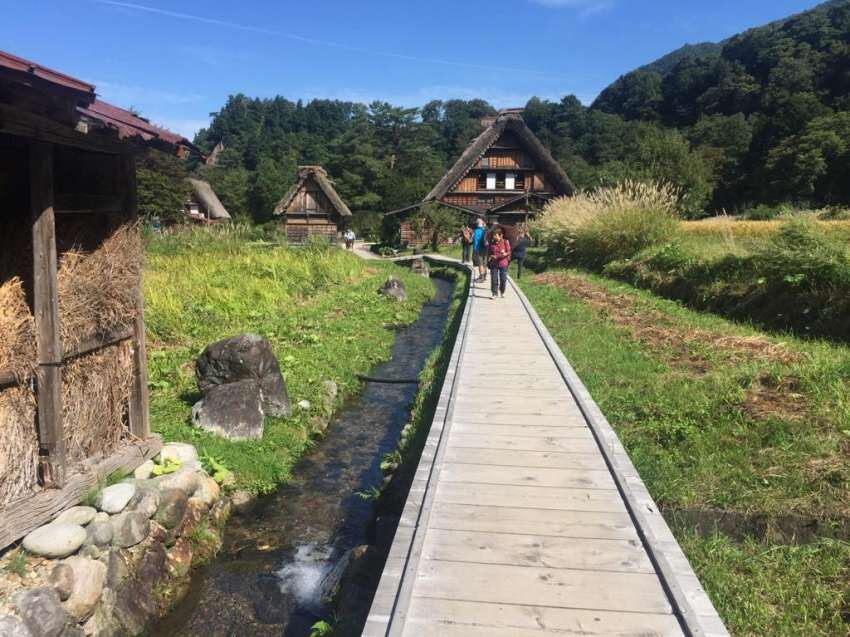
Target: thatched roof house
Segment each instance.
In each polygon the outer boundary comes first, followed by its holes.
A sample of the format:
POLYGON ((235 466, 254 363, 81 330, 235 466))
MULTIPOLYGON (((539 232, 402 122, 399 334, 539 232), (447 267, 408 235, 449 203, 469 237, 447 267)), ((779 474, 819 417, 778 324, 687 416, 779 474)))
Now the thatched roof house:
POLYGON ((322 237, 332 241, 342 233, 346 218, 351 216, 351 212, 334 188, 325 170, 319 166, 302 166, 298 168, 296 182, 278 203, 273 214, 282 216, 286 229, 286 235, 289 242, 295 244, 302 244, 311 236, 322 237))
MULTIPOLYGON (((575 187, 563 169, 523 121, 520 109, 504 109, 496 117, 483 119, 484 131, 474 139, 461 156, 421 202, 386 214, 408 217, 425 203, 436 202, 468 215, 482 217, 490 221, 497 221, 508 228, 533 216, 550 198, 574 194, 575 187)), ((420 242, 412 231, 410 222, 402 221, 402 240, 412 244, 420 242)))
POLYGON ((143 316, 140 290, 141 254, 136 205, 135 153, 151 147, 180 156, 194 149, 190 142, 129 112, 98 100, 94 85, 0 51, 0 549, 44 523, 65 508, 79 502, 98 482, 117 470, 131 470, 157 451, 162 442, 150 434, 143 316))
POLYGON ((188 179, 192 192, 192 197, 186 204, 186 213, 191 219, 203 222, 214 222, 227 221, 231 220, 231 216, 221 202, 209 183, 198 179, 190 178, 188 179))

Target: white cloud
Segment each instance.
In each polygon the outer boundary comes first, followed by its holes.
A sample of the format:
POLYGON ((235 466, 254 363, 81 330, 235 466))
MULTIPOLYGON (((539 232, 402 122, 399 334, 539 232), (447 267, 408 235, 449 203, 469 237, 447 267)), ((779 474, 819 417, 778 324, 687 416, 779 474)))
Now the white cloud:
POLYGON ((611 9, 614 5, 614 0, 528 0, 532 3, 551 8, 569 8, 578 10, 579 16, 583 18, 611 9))
POLYGON ((90 81, 95 85, 97 94, 105 100, 124 107, 132 106, 141 107, 147 104, 165 103, 170 104, 187 104, 202 101, 205 97, 196 93, 166 91, 154 88, 110 82, 96 79, 90 81))

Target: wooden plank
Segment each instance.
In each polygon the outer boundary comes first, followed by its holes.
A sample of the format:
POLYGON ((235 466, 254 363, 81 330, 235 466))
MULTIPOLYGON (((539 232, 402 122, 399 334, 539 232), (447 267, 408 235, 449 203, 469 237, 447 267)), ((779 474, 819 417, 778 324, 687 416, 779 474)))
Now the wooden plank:
POLYGON ((426 559, 455 562, 463 562, 513 566, 535 566, 560 569, 598 570, 620 572, 654 573, 654 568, 638 540, 612 540, 608 539, 552 537, 528 534, 507 534, 487 532, 432 529, 428 534, 423 554, 426 559))
POLYGON ((62 352, 60 333, 57 280, 57 258, 55 233, 54 202, 54 160, 53 145, 41 142, 30 142, 29 147, 29 166, 33 251, 33 295, 38 367, 37 374, 37 406, 40 446, 42 454, 42 479, 46 487, 61 487, 64 481, 65 461, 65 446, 62 419, 62 374, 61 370, 62 352))
POLYGON ((479 506, 466 504, 458 505, 439 502, 435 504, 431 519, 430 528, 440 529, 502 533, 530 534, 578 538, 637 540, 638 536, 624 507, 618 512, 578 511, 500 506, 479 506))
POLYGON ((441 482, 436 486, 437 500, 443 505, 453 505, 488 506, 506 508, 552 509, 550 510, 625 513, 625 507, 619 494, 608 490, 593 490, 550 487, 535 487, 453 483, 441 482))
POLYGON ((606 572, 462 563, 421 560, 413 598, 421 597, 486 602, 645 613, 671 613, 671 608, 656 574, 606 572))
POLYGON ((7 505, 0 513, 0 548, 4 548, 33 530, 47 523, 68 507, 78 504, 87 494, 98 486, 100 480, 119 470, 131 471, 148 459, 156 455, 162 449, 162 441, 157 435, 146 440, 126 444, 114 454, 97 463, 89 463, 81 467, 80 471, 69 475, 65 485, 60 489, 46 490, 7 505))
POLYGON ((598 445, 592 437, 583 434, 570 436, 575 430, 557 430, 554 435, 535 436, 531 435, 503 435, 496 434, 481 436, 476 433, 452 432, 449 442, 452 447, 524 451, 557 451, 571 453, 598 453, 598 445))
POLYGON ((587 428, 583 416, 579 413, 560 415, 542 415, 531 413, 526 414, 500 413, 489 412, 464 408, 456 408, 452 417, 457 421, 495 425, 501 424, 510 425, 538 425, 543 426, 587 428))
POLYGON ((564 468, 603 471, 607 472, 607 467, 599 453, 568 453, 556 451, 524 451, 478 448, 479 447, 459 447, 451 443, 446 450, 445 461, 449 463, 458 463, 500 467, 549 468, 564 468))
MULTIPOLYGON (((129 410, 130 432, 139 439, 144 439, 150 436, 149 407, 149 397, 144 318, 144 305, 140 279, 137 283, 137 302, 133 326, 132 352, 133 360, 133 377, 131 386, 129 410)), ((119 173, 124 195, 124 208, 128 221, 134 221, 137 217, 137 202, 135 160, 134 156, 123 156, 121 160, 119 173)))
POLYGON ((475 434, 482 438, 493 436, 517 436, 547 438, 567 438, 589 440, 595 440, 590 430, 586 427, 550 426, 528 425, 510 425, 470 423, 459 421, 452 424, 452 434, 459 433, 475 434))
POLYGON ((565 636, 610 635, 641 637, 669 637, 683 635, 675 616, 667 614, 631 613, 553 608, 529 605, 480 603, 445 599, 416 598, 411 606, 408 627, 404 634, 419 637, 539 637, 547 632, 565 636))

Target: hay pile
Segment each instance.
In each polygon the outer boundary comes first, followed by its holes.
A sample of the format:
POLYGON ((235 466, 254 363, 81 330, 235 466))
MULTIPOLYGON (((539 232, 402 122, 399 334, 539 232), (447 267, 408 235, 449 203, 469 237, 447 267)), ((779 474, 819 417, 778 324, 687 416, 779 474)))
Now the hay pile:
MULTIPOLYGON (((119 228, 93 250, 87 252, 77 249, 66 250, 59 258, 57 277, 61 341, 64 352, 73 352, 89 337, 132 326, 139 287, 141 263, 141 245, 137 225, 128 225, 119 228)), ((112 452, 126 433, 127 405, 132 377, 132 360, 129 341, 117 344, 67 361, 63 367, 63 417, 67 457, 70 463, 112 452)), ((18 386, 0 388, 0 506, 37 489, 38 450, 35 396, 31 382, 18 386)), ((29 276, 25 264, 30 245, 24 242, 15 248, 22 253, 17 272, 0 271, 0 370, 11 370, 22 379, 28 379, 36 369, 37 357, 33 315, 27 297, 26 285, 19 275, 29 276)))

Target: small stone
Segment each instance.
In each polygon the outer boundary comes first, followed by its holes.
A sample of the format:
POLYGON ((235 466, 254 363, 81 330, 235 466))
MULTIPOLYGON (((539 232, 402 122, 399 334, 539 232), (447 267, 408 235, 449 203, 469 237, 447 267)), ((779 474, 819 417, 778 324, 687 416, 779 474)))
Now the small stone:
POLYGON ((119 550, 111 550, 107 559, 107 586, 111 589, 115 590, 129 576, 129 569, 125 558, 119 550))
POLYGON ((307 399, 303 399, 299 401, 298 400, 297 407, 300 409, 306 411, 310 409, 312 405, 311 405, 310 401, 306 400, 307 399))
POLYGON ((64 603, 65 610, 78 621, 83 621, 92 613, 99 600, 105 584, 107 567, 102 562, 82 557, 75 556, 65 560, 65 564, 69 565, 74 571, 74 584, 72 592, 68 599, 64 603))
POLYGON ((108 521, 110 518, 109 514, 101 511, 96 514, 92 521, 97 522, 108 521))
POLYGON ((332 380, 326 380, 322 382, 323 399, 323 403, 327 412, 332 412, 339 392, 337 383, 332 380))
POLYGON ((200 476, 198 480, 198 486, 194 493, 193 497, 198 499, 201 501, 208 507, 212 506, 220 497, 220 488, 217 482, 212 478, 208 476, 200 476))
POLYGON ((104 546, 109 545, 112 541, 114 532, 112 522, 108 521, 102 521, 92 522, 87 528, 87 533, 86 544, 98 546, 104 546))
POLYGON ((86 506, 76 506, 68 509, 60 514, 54 521, 54 523, 63 523, 74 524, 84 526, 90 523, 98 512, 94 507, 86 506))
POLYGON ((244 513, 249 510, 253 502, 253 496, 250 491, 242 490, 237 490, 231 494, 230 499, 233 509, 238 513, 244 513))
MULTIPOLYGON (((65 628, 65 630, 61 633, 61 637, 87 637, 84 629, 79 626, 75 625, 70 625, 65 628)), ((102 632, 97 634, 107 635, 110 633, 104 633, 102 632)), ((113 633, 111 634, 115 635, 118 633, 113 633)))
POLYGON ((170 489, 178 489, 184 492, 188 496, 193 495, 198 485, 198 475, 196 471, 189 469, 181 469, 176 472, 158 477, 153 480, 160 492, 170 489))
POLYGON ((87 558, 96 560, 100 558, 103 552, 98 547, 93 544, 85 544, 78 553, 79 556, 87 558))
POLYGON ((122 548, 127 548, 136 545, 147 537, 149 530, 149 521, 143 513, 132 511, 124 512, 112 517, 110 521, 113 526, 113 545, 122 548))
POLYGON ((221 498, 211 507, 208 518, 213 526, 221 528, 230 516, 232 506, 231 501, 227 498, 221 498))
POLYGON ((160 462, 164 463, 168 460, 181 462, 181 467, 186 467, 194 469, 200 469, 200 464, 197 451, 193 445, 187 443, 171 442, 164 445, 159 455, 160 462))
POLYGON ((38 637, 58 637, 64 628, 66 617, 66 613, 62 606, 59 595, 54 589, 45 587, 22 591, 14 596, 14 603, 18 612, 31 632, 38 637))
POLYGON ((190 542, 185 538, 179 538, 176 542, 166 553, 166 563, 168 572, 172 577, 181 578, 187 575, 191 566, 192 556, 192 548, 190 542))
POLYGON ((160 504, 154 517, 157 522, 168 529, 174 528, 181 522, 186 511, 188 499, 187 494, 183 491, 179 489, 166 489, 161 492, 160 497, 160 504))
POLYGON ((137 493, 128 504, 127 509, 132 511, 136 511, 144 514, 149 519, 155 514, 159 504, 159 489, 148 487, 137 489, 137 493))
POLYGON ((24 621, 13 615, 0 615, 0 634, 4 637, 33 637, 32 633, 27 627, 24 621))
POLYGON ((31 553, 51 558, 60 558, 65 557, 77 551, 86 539, 86 531, 81 525, 62 523, 50 523, 33 531, 26 536, 22 543, 24 549, 31 553))
POLYGON ((67 600, 73 590, 74 578, 74 573, 72 568, 68 564, 60 563, 55 565, 50 574, 49 580, 54 589, 57 593, 61 601, 67 600))
POLYGON ((135 479, 140 480, 144 480, 149 479, 153 471, 155 465, 153 460, 147 460, 134 470, 133 474, 135 479))
POLYGON ((384 284, 382 284, 378 290, 378 294, 392 299, 398 302, 406 301, 406 292, 403 282, 395 276, 390 276, 384 284))
POLYGON ((122 512, 136 492, 136 488, 135 484, 127 483, 120 483, 105 488, 98 494, 96 504, 100 510, 110 514, 116 514, 122 512))
POLYGON ((204 516, 208 507, 199 499, 193 497, 188 499, 183 517, 180 523, 177 535, 182 536, 187 536, 193 533, 200 523, 204 516))

